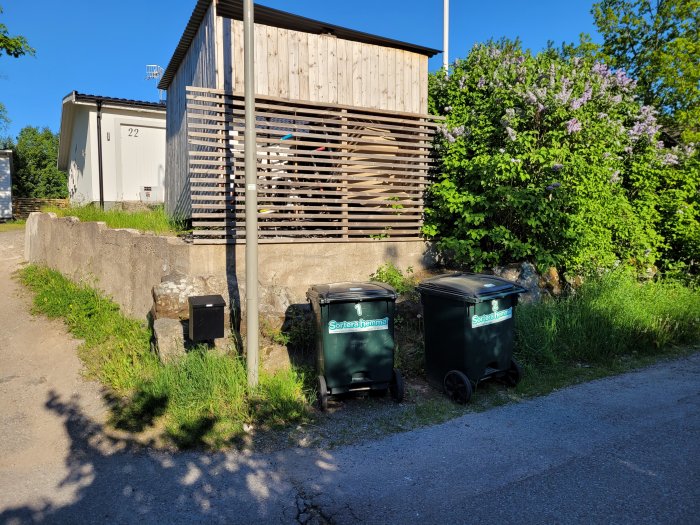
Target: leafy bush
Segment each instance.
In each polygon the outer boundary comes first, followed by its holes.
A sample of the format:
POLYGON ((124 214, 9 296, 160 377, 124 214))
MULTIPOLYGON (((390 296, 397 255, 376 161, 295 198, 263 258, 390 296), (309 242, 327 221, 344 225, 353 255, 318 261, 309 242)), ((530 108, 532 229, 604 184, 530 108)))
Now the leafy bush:
POLYGON ((503 41, 475 46, 465 60, 456 60, 448 79, 442 71, 430 77, 431 111, 447 116, 436 142, 438 179, 431 189, 423 233, 435 240, 443 258, 479 270, 493 265, 528 259, 543 267, 554 265, 570 273, 585 273, 623 263, 646 269, 661 259, 665 264, 698 265, 691 254, 700 254, 697 191, 700 179, 696 152, 691 148, 668 149, 659 140, 655 109, 640 105, 634 97, 634 82, 621 70, 613 72, 592 57, 587 45, 557 51, 551 48, 535 55, 521 49, 518 42, 503 41))
POLYGON ((373 273, 369 276, 371 280, 385 283, 393 287, 398 294, 406 294, 414 291, 416 283, 413 277, 413 271, 412 267, 408 267, 404 276, 404 272, 389 261, 380 267, 373 273))

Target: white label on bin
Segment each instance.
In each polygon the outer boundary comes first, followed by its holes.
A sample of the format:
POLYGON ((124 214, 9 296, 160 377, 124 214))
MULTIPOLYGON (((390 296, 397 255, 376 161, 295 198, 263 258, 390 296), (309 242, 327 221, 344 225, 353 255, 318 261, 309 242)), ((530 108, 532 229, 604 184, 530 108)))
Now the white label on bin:
POLYGON ((472 321, 472 328, 476 328, 501 322, 506 320, 512 318, 512 306, 506 310, 496 311, 488 314, 478 315, 473 315, 471 319, 472 321))
POLYGON ((384 330, 388 330, 389 326, 389 318, 386 317, 381 319, 371 319, 367 320, 361 319, 354 321, 337 321, 333 320, 329 321, 328 326, 329 334, 333 334, 357 332, 364 332, 384 330))

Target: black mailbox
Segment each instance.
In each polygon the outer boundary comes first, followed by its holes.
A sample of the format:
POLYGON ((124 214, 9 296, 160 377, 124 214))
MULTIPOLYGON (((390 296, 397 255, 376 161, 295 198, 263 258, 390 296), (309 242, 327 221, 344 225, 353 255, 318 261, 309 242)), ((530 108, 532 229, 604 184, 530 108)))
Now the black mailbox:
POLYGON ((194 342, 209 341, 224 337, 224 307, 227 305, 221 295, 206 295, 204 296, 191 296, 188 298, 189 306, 189 339, 194 342))

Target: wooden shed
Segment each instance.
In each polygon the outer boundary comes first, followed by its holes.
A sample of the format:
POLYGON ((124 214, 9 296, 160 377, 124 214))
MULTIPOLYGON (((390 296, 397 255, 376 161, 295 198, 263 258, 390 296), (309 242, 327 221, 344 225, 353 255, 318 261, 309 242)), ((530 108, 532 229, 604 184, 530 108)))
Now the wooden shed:
MULTIPOLYGON (((330 240, 347 241, 380 239, 415 240, 420 236, 424 192, 428 181, 429 153, 436 118, 427 115, 428 58, 439 51, 305 18, 263 6, 255 6, 255 73, 260 242, 277 242, 330 240)), ((243 242, 245 233, 243 192, 243 3, 239 0, 199 0, 158 88, 167 90, 166 209, 170 214, 193 219, 196 242, 215 243, 243 242)))

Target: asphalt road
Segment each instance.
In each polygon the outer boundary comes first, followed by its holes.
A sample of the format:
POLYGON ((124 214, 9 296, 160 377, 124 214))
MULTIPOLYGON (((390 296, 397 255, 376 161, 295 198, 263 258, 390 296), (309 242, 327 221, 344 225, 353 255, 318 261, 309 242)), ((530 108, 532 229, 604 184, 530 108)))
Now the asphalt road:
POLYGON ((19 262, 20 236, 0 233, 0 320, 6 330, 0 332, 0 524, 36 523, 246 523, 426 524, 517 523, 700 523, 700 354, 632 373, 569 388, 541 398, 468 415, 441 425, 396 435, 371 443, 328 450, 292 449, 272 455, 147 452, 127 442, 105 436, 102 426, 106 415, 97 386, 80 379, 75 342, 63 333, 61 324, 30 316, 28 299, 9 276, 19 262))

